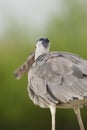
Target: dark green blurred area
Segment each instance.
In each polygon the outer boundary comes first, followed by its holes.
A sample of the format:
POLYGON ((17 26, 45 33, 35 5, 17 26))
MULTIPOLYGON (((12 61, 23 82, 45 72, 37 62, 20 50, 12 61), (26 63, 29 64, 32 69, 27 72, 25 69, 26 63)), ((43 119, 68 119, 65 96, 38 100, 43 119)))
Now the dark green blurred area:
MULTIPOLYGON (((0 94, 0 130, 50 130, 51 128, 51 118, 50 113, 48 109, 43 109, 36 106, 32 103, 28 97, 27 88, 27 74, 20 80, 19 81, 15 79, 13 75, 13 71, 21 64, 25 61, 31 51, 34 50, 35 46, 34 40, 30 40, 29 33, 28 35, 27 30, 21 27, 16 26, 12 26, 8 31, 6 35, 5 39, 0 41, 0 94)), ((47 31, 47 32, 43 33, 50 39, 51 43, 51 51, 66 51, 70 52, 75 53, 86 59, 87 59, 87 13, 83 6, 77 2, 72 2, 66 1, 67 6, 69 10, 68 14, 61 17, 52 18, 52 20, 49 24, 47 31)), ((57 109, 56 119, 56 123, 57 129, 66 130, 79 130, 79 128, 77 120, 72 110, 57 109)), ((87 129, 87 109, 85 106, 81 111, 84 124, 86 129, 87 129)))

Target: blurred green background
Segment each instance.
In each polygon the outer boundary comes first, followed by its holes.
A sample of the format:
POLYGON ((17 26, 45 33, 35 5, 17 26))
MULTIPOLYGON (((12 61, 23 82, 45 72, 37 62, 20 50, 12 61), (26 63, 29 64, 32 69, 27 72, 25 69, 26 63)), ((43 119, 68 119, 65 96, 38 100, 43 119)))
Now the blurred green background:
MULTIPOLYGON (((55 6, 56 9, 53 14, 53 11, 47 15, 45 7, 41 8, 45 13, 44 17, 46 15, 48 16, 43 19, 47 19, 47 22, 42 22, 41 27, 37 26, 35 21, 30 21, 29 25, 27 26, 23 22, 23 25, 17 17, 16 19, 11 15, 9 16, 7 11, 8 9, 9 11, 9 4, 3 8, 2 14, 4 14, 5 18, 5 23, 8 23, 9 25, 4 31, 3 35, 1 35, 0 36, 0 91, 0 130, 50 130, 51 128, 51 118, 50 113, 48 109, 43 109, 39 107, 34 105, 30 99, 29 99, 27 91, 27 73, 21 80, 17 81, 13 75, 13 71, 20 65, 25 61, 31 51, 35 49, 35 43, 38 37, 48 37, 51 43, 51 51, 66 51, 70 52, 75 53, 86 59, 87 59, 87 0, 80 1, 78 0, 61 0, 63 1, 57 0, 55 6), (7 7, 7 10, 4 8, 7 7), (59 7, 60 9, 60 14, 59 11, 59 7)), ((57 109, 56 120, 56 124, 57 130, 61 129, 62 130, 79 130, 78 122, 74 113, 73 110, 57 109)), ((85 106, 81 111, 84 124, 86 129, 87 129, 87 109, 85 106)), ((46 10, 50 5, 51 4, 50 8, 54 9, 53 8, 50 0, 44 1, 42 0, 44 4, 43 5, 47 6, 46 10), (49 1, 48 5, 47 5, 47 1, 49 1)), ((37 2, 38 8, 40 8, 40 3, 42 7, 42 5, 39 0, 37 2)), ((18 4, 17 1, 13 1, 16 2, 15 7, 16 9, 16 5, 18 8, 18 4)), ((43 17, 40 13, 40 15, 39 19, 40 19, 44 18, 43 17)), ((19 9, 20 11, 21 2, 20 0, 19 9)), ((1 34, 2 34, 3 30, 4 29, 0 29, 1 34)), ((18 10, 14 10, 15 13, 18 10)), ((33 12, 31 12, 33 18, 33 12)), ((38 21, 37 20, 38 25, 39 25, 38 21)), ((33 7, 33 3, 32 6, 30 7, 33 7)), ((35 9, 36 11, 36 8, 32 8, 35 9)), ((29 20, 31 20, 30 17, 29 20)), ((27 12, 28 14, 28 9, 27 12)), ((36 16, 37 18, 37 13, 36 16)), ((25 19, 26 21, 26 16, 25 19)), ((1 23, 1 18, 0 21, 1 23)))

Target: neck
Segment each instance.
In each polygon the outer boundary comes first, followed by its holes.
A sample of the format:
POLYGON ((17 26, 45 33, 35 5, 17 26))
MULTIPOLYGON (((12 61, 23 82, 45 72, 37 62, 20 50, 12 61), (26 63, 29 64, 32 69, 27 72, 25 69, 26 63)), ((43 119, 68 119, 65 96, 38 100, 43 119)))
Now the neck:
POLYGON ((35 60, 41 55, 45 53, 48 53, 49 52, 49 48, 45 49, 39 49, 37 48, 35 52, 35 60))

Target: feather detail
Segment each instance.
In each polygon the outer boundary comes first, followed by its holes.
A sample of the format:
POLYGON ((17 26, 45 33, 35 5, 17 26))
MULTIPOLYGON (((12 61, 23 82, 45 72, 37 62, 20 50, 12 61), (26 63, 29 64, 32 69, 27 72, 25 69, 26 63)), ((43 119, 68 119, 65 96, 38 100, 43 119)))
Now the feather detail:
POLYGON ((35 53, 33 52, 29 55, 28 59, 23 63, 25 64, 23 64, 15 70, 13 74, 14 74, 17 79, 20 79, 24 74, 24 73, 28 72, 30 68, 34 62, 35 53))

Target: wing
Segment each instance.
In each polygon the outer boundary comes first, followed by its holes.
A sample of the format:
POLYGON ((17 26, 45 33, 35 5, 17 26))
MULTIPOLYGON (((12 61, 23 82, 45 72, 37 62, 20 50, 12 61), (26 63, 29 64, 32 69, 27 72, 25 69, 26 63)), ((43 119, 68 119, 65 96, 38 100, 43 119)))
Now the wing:
POLYGON ((31 83, 30 87, 37 96, 42 97, 46 102, 50 102, 49 101, 57 104, 58 103, 60 102, 65 103, 71 101, 75 99, 82 99, 85 97, 87 97, 87 61, 82 59, 79 57, 75 55, 68 53, 61 53, 55 52, 57 53, 50 53, 46 55, 44 55, 38 58, 34 65, 31 68, 29 74, 29 78, 28 78, 30 83, 31 83))
POLYGON ((30 68, 34 62, 34 58, 35 54, 33 51, 29 56, 28 59, 23 63, 25 64, 23 64, 15 70, 13 74, 14 74, 17 79, 20 79, 24 74, 24 73, 28 72, 30 68))

